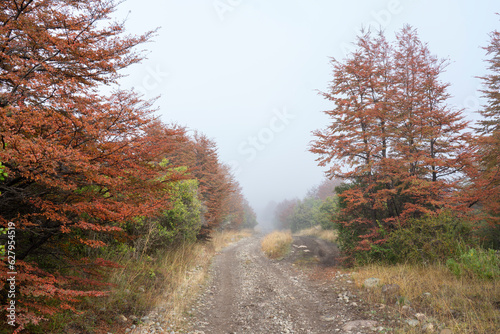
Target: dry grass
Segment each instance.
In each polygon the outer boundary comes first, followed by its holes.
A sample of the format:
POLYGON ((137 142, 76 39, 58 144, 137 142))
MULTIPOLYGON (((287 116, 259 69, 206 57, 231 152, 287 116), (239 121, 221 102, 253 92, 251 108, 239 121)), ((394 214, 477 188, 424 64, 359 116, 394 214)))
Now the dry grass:
POLYGON ((300 236, 314 236, 321 239, 332 242, 336 241, 338 236, 338 232, 335 230, 323 230, 320 226, 316 226, 311 228, 302 230, 296 233, 295 234, 295 235, 300 236))
MULTIPOLYGON (((498 333, 500 326, 500 280, 487 281, 467 278, 457 278, 449 272, 447 268, 440 266, 419 266, 399 265, 390 267, 377 265, 359 268, 355 276, 356 285, 360 288, 366 278, 375 277, 381 279, 381 284, 398 284, 401 288, 402 297, 409 302, 413 309, 435 319, 440 323, 451 329, 454 334, 461 333, 498 333)), ((370 290, 368 298, 373 303, 382 303, 383 297, 380 288, 370 290)), ((406 328, 402 333, 422 333, 420 327, 406 328)))
POLYGON ((293 239, 292 235, 290 231, 276 231, 267 235, 263 238, 261 242, 261 246, 263 251, 269 258, 274 259, 281 259, 289 253, 293 239))

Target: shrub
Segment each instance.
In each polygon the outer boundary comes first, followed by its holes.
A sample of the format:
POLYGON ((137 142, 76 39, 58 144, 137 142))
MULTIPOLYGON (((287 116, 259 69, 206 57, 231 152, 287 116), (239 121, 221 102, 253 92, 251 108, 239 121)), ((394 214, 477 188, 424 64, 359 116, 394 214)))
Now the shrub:
POLYGON ((495 250, 491 249, 487 250, 480 248, 473 248, 465 247, 460 250, 460 253, 456 260, 454 259, 449 259, 446 263, 447 267, 458 277, 466 276, 474 278, 475 277, 483 279, 496 279, 500 278, 500 257, 495 250))
POLYGON ((371 251, 371 256, 378 258, 386 262, 395 263, 402 263, 404 262, 429 264, 427 263, 444 262, 450 258, 458 255, 463 244, 474 244, 472 229, 472 224, 468 221, 462 218, 456 216, 450 212, 443 212, 438 215, 409 220, 406 225, 387 233, 387 237, 386 242, 379 246, 375 245, 371 251))
POLYGON ((500 250, 500 224, 492 224, 485 222, 481 222, 479 226, 475 233, 479 239, 482 247, 488 249, 490 248, 496 250, 500 250))

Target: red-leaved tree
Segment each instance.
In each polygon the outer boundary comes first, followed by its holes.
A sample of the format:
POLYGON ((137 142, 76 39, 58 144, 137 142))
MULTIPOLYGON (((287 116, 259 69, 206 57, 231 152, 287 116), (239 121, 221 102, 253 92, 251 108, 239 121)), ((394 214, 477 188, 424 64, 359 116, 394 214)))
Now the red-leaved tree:
MULTIPOLYGON (((138 215, 148 216, 168 207, 169 203, 159 177, 166 172, 158 163, 171 149, 180 129, 166 127, 154 119, 151 103, 142 101, 135 94, 117 89, 109 94, 99 93, 103 85, 112 86, 119 77, 119 70, 140 61, 141 55, 133 51, 134 47, 148 40, 153 33, 137 36, 123 36, 123 24, 108 21, 115 7, 114 2, 109 0, 64 1, 54 0, 13 0, 0 2, 0 160, 7 174, 0 182, 0 225, 5 228, 9 222, 15 223, 16 283, 16 306, 18 331, 27 323, 37 323, 47 315, 65 309, 73 309, 72 303, 82 297, 102 295, 99 280, 103 267, 114 265, 101 259, 87 259, 85 249, 105 246, 99 235, 120 233, 120 223, 138 215)), ((0 276, 2 316, 5 320, 5 306, 8 301, 5 285, 7 272, 14 271, 2 262, 0 276)))
POLYGON ((350 182, 341 195, 344 208, 341 223, 356 231, 358 237, 355 250, 369 250, 372 244, 384 242, 379 228, 389 230, 405 224, 408 219, 434 213, 454 204, 451 195, 458 185, 457 180, 465 165, 463 152, 468 136, 464 131, 467 125, 459 110, 452 109, 446 103, 449 96, 446 90, 448 85, 441 82, 439 77, 446 67, 446 61, 438 59, 430 53, 426 44, 422 43, 413 28, 406 26, 397 34, 395 43, 389 43, 383 34, 363 33, 356 42, 357 50, 342 61, 332 60, 334 78, 328 91, 322 95, 334 103, 334 108, 325 112, 332 120, 326 129, 314 132, 316 139, 311 145, 311 151, 319 155, 318 161, 321 166, 328 166, 328 176, 343 179, 350 182))

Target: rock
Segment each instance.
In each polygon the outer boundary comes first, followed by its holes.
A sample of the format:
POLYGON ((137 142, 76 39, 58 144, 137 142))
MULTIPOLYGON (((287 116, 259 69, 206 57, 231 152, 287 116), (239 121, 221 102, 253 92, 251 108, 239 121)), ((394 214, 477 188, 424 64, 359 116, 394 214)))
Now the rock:
POLYGON ((334 316, 330 317, 325 316, 321 316, 321 319, 324 321, 334 321, 335 319, 335 317, 334 316))
POLYGON ((118 321, 124 323, 128 321, 128 319, 123 315, 118 315, 117 318, 118 321))
POLYGON ((434 332, 434 325, 432 323, 428 323, 426 324, 421 328, 426 332, 430 333, 434 332))
POLYGON ((418 319, 416 320, 423 321, 428 317, 425 314, 421 313, 417 313, 416 312, 415 317, 418 319))
POLYGON ((375 327, 377 324, 377 322, 372 320, 356 320, 354 321, 350 321, 346 323, 343 327, 343 330, 346 331, 351 331, 355 329, 366 327, 370 328, 371 327, 375 327))
POLYGON ((379 285, 380 283, 380 279, 376 278, 369 278, 365 280, 363 284, 366 288, 373 288, 379 285))
POLYGON ((128 328, 126 330, 125 328, 125 333, 128 333, 132 331, 130 330, 132 329, 128 328))
POLYGON ((442 330, 441 329, 440 334, 453 334, 453 333, 450 329, 446 328, 442 330))
POLYGON ((417 320, 413 319, 409 319, 407 320, 406 321, 406 322, 409 326, 414 327, 418 326, 421 323, 417 320))

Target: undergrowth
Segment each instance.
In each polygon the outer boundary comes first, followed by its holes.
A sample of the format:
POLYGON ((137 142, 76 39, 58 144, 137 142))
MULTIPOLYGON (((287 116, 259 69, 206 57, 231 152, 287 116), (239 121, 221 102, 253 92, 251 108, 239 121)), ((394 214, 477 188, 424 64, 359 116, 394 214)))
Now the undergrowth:
POLYGON ((183 319, 188 305, 192 302, 206 278, 210 261, 215 254, 231 243, 251 235, 252 231, 226 231, 214 233, 210 241, 193 243, 189 242, 183 243, 169 249, 164 249, 152 255, 146 255, 131 248, 122 246, 118 249, 110 249, 107 254, 107 259, 113 261, 121 266, 108 274, 107 280, 112 286, 108 297, 86 299, 78 306, 82 314, 77 315, 68 312, 59 314, 41 325, 29 329, 29 333, 37 334, 48 333, 58 334, 77 333, 94 333, 119 332, 132 325, 140 322, 140 318, 156 307, 166 309, 165 318, 173 329, 180 329, 183 324, 183 319), (128 320, 123 321, 124 317, 128 320))

